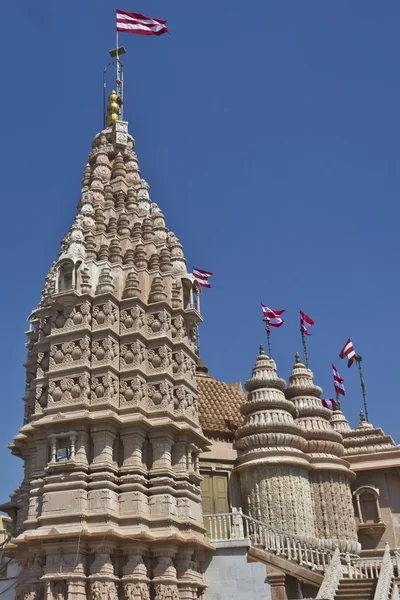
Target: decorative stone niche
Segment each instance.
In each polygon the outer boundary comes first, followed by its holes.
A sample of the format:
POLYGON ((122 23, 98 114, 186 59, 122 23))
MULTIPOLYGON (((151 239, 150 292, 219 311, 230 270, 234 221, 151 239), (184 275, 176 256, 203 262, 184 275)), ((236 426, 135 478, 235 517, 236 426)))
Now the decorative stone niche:
POLYGON ((50 434, 49 437, 50 457, 49 466, 71 462, 75 462, 76 449, 77 433, 76 431, 69 431, 67 432, 63 432, 50 434))

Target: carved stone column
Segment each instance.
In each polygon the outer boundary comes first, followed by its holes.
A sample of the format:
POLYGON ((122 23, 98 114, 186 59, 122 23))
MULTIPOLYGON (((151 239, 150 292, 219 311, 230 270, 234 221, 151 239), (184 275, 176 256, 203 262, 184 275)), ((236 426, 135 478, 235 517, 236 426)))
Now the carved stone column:
POLYGON ((145 600, 150 600, 150 582, 148 575, 147 567, 145 563, 144 557, 147 552, 147 548, 145 544, 136 543, 132 549, 132 544, 128 544, 121 548, 126 559, 123 565, 123 575, 122 580, 123 598, 127 600, 135 600, 138 598, 145 600))
POLYGON ((175 556, 177 549, 173 544, 160 546, 152 552, 157 559, 157 563, 153 575, 153 585, 155 596, 155 600, 179 600, 179 594, 177 584, 177 573, 173 561, 173 557, 175 556))
POLYGON ((288 600, 287 596, 285 583, 286 575, 281 571, 268 567, 267 570, 267 577, 271 587, 271 600, 288 600))
POLYGON ((187 474, 187 461, 186 450, 187 442, 179 440, 174 443, 172 450, 172 458, 173 472, 181 474, 187 474))
POLYGON ((144 442, 146 437, 144 433, 135 429, 121 431, 121 438, 123 445, 124 458, 123 459, 122 470, 140 469, 144 469, 142 451, 144 442))
POLYGON ((156 434, 150 434, 149 438, 152 445, 153 453, 153 462, 151 470, 151 475, 163 474, 167 471, 171 470, 171 450, 173 443, 173 438, 167 435, 154 433, 156 434))
POLYGON ((91 432, 93 440, 93 449, 94 447, 93 459, 91 464, 91 468, 97 467, 102 468, 110 468, 115 469, 115 463, 113 459, 113 446, 116 435, 115 430, 111 427, 96 427, 91 429, 91 432))

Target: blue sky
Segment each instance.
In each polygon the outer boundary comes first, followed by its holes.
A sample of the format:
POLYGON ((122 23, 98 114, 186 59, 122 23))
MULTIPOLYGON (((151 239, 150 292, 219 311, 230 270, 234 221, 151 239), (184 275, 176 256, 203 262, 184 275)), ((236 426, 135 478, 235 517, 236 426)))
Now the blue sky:
POLYGON ((202 295, 201 353, 212 374, 224 381, 247 380, 261 342, 266 342, 259 302, 287 311, 284 328, 273 331, 273 348, 279 375, 288 378, 296 351, 302 349, 297 318, 300 307, 317 321, 309 342, 310 365, 326 397, 332 397, 331 361, 335 362, 345 380, 347 396, 342 405, 353 426, 363 405, 355 366, 349 372, 337 353, 350 335, 363 360, 371 421, 399 440, 398 425, 400 414, 397 385, 400 290, 398 273, 400 93, 399 1, 361 0, 254 0, 245 3, 234 0, 191 2, 180 0, 93 1, 26 0, 3 5, 2 15, 3 90, 1 96, 2 234, 0 239, 2 262, 2 413, 0 425, 1 497, 5 500, 21 479, 21 464, 5 447, 22 423, 26 318, 39 300, 45 276, 74 215, 79 196, 81 176, 94 134, 102 128, 102 71, 115 40, 115 7, 167 19, 172 35, 153 38, 121 34, 120 41, 125 47, 125 115, 133 135, 143 176, 150 184, 151 197, 163 208, 168 226, 183 242, 188 265, 214 271, 213 288, 202 295))

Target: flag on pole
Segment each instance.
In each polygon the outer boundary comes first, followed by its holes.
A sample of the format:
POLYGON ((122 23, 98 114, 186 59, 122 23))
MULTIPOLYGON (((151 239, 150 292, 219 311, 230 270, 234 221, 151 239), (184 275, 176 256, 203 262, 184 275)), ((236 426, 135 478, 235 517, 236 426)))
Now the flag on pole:
POLYGON ((321 399, 322 405, 332 411, 336 410, 335 409, 335 400, 331 399, 321 399))
POLYGON ((281 327, 284 322, 284 320, 279 316, 281 315, 286 311, 284 310, 273 310, 269 308, 262 303, 261 304, 261 305, 264 317, 268 322, 268 326, 269 325, 273 327, 281 327))
POLYGON ((116 12, 116 23, 117 31, 145 35, 154 35, 158 36, 169 32, 166 26, 166 21, 147 17, 141 14, 128 12, 117 9, 116 12))
POLYGON ((344 346, 341 351, 339 355, 340 358, 343 359, 347 356, 348 362, 347 366, 351 368, 351 366, 355 360, 356 354, 353 343, 352 342, 350 338, 349 338, 344 346))
POLYGON ((300 318, 301 332, 308 336, 312 335, 308 330, 306 325, 312 326, 315 324, 313 320, 305 313, 300 309, 300 318))
POLYGON ((345 396, 344 380, 340 377, 339 373, 336 368, 334 364, 332 363, 334 386, 336 393, 345 396))
POLYGON ((211 286, 209 282, 209 278, 213 275, 213 273, 201 269, 197 269, 193 267, 193 275, 196 280, 203 287, 211 288, 211 286))

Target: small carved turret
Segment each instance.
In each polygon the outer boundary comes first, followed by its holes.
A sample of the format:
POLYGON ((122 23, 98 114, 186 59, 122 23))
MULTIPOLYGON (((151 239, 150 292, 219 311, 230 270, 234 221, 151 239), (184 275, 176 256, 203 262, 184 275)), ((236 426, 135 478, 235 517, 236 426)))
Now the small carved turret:
POLYGON ((110 267, 108 266, 104 266, 101 271, 96 289, 96 295, 114 291, 115 287, 114 285, 110 267))
POLYGON ((119 241, 118 238, 113 238, 110 243, 109 252, 109 260, 111 263, 115 263, 122 262, 123 257, 122 252, 121 246, 119 241))
POLYGON ((106 231, 105 216, 102 208, 100 207, 99 207, 95 209, 95 228, 96 232, 104 232, 106 231))
POLYGON ((133 265, 134 263, 134 251, 132 248, 128 248, 125 253, 123 260, 123 264, 126 265, 133 265))
POLYGON ((146 181, 142 179, 140 183, 140 187, 138 191, 137 197, 139 209, 141 212, 143 214, 149 213, 151 204, 149 193, 149 186, 146 181))
POLYGON ((171 254, 168 248, 162 248, 160 254, 160 269, 162 273, 171 272, 172 268, 171 254))
POLYGON ((126 175, 126 169, 124 161, 121 153, 119 152, 116 156, 114 160, 113 167, 112 165, 111 178, 112 180, 118 177, 120 177, 124 178, 126 175))
POLYGON ((147 265, 146 253, 144 245, 140 243, 138 243, 135 249, 134 255, 135 265, 137 268, 146 267, 147 265))
POLYGON ((178 309, 182 307, 182 293, 181 295, 182 288, 180 287, 179 286, 177 282, 174 282, 172 286, 172 306, 174 309, 178 309))
POLYGON ((131 237, 132 241, 136 241, 137 243, 140 239, 141 241, 141 227, 142 229, 141 223, 137 221, 137 222, 134 223, 132 230, 131 237))
POLYGON ((159 255, 156 253, 155 253, 151 255, 149 262, 149 270, 152 271, 156 270, 158 273, 159 269, 160 263, 159 255))
POLYGON ((136 272, 133 270, 128 273, 123 294, 123 298, 131 298, 140 296, 141 291, 139 285, 139 281, 136 272))
POLYGON ((85 237, 86 254, 86 258, 89 259, 93 258, 95 259, 97 255, 96 250, 95 236, 90 232, 88 232, 85 237))
POLYGON ((81 292, 82 294, 89 293, 91 289, 91 285, 89 271, 87 267, 86 267, 82 269, 81 276, 81 292))
POLYGON ((133 188, 129 188, 127 192, 126 203, 126 210, 130 211, 137 207, 137 203, 136 196, 135 192, 133 188))
POLYGON ((106 184, 104 188, 105 208, 109 208, 114 207, 114 199, 113 194, 112 187, 110 184, 106 184))
POLYGON ((118 235, 122 235, 121 236, 130 234, 129 219, 125 211, 123 211, 120 215, 118 219, 117 228, 118 235))
POLYGON ((107 228, 107 233, 114 235, 117 233, 117 219, 114 217, 110 217, 107 228))
POLYGON ((126 194, 125 193, 123 190, 119 190, 117 193, 116 202, 116 210, 119 211, 124 209, 125 205, 126 194))
POLYGON ((91 175, 91 168, 89 164, 86 164, 81 182, 82 186, 82 191, 86 191, 89 187, 91 175))
POLYGON ((166 300, 167 296, 165 292, 165 288, 163 280, 161 275, 157 275, 153 279, 149 296, 149 303, 161 302, 166 300))
POLYGON ((143 220, 142 229, 142 238, 144 241, 148 241, 153 239, 154 238, 153 225, 152 221, 150 218, 146 218, 143 220))
POLYGON ((109 249, 107 245, 106 244, 102 244, 99 249, 98 256, 98 260, 100 261, 104 260, 108 260, 109 249))

